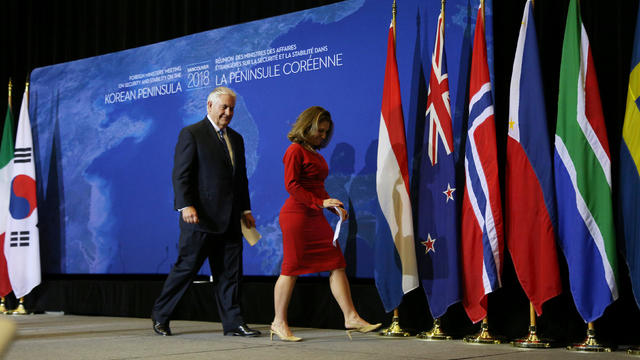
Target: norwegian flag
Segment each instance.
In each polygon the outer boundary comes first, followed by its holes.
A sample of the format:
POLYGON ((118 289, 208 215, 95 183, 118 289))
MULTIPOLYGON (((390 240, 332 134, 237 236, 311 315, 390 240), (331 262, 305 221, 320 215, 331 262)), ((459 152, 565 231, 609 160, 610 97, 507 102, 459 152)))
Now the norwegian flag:
POLYGON ((466 182, 462 208, 462 232, 461 236, 463 280, 463 305, 471 321, 475 323, 486 317, 487 302, 486 295, 501 287, 501 275, 504 247, 502 214, 499 187, 494 111, 487 57, 486 43, 484 29, 483 9, 482 4, 478 11, 475 31, 470 80, 470 89, 468 131, 465 149, 465 178, 466 182))
POLYGON ((432 316, 437 319, 445 314, 449 306, 461 300, 459 260, 458 211, 459 205, 456 181, 456 167, 454 153, 452 122, 450 107, 448 79, 444 46, 444 8, 442 8, 438 21, 428 93, 426 118, 429 125, 423 146, 424 152, 420 167, 420 182, 418 188, 416 250, 419 274, 432 316))

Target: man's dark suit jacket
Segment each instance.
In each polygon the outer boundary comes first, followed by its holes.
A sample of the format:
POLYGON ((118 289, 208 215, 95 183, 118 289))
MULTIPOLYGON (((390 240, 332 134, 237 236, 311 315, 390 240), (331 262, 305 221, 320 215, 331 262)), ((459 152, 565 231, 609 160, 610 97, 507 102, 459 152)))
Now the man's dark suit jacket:
POLYGON ((180 215, 180 228, 219 234, 237 227, 239 234, 240 220, 242 212, 250 209, 250 202, 246 169, 244 141, 241 135, 229 127, 225 128, 232 148, 235 166, 232 166, 224 146, 209 119, 206 116, 203 120, 182 129, 177 142, 172 176, 175 196, 174 203, 176 210, 189 206, 195 206, 199 220, 199 224, 189 224, 183 221, 180 215))

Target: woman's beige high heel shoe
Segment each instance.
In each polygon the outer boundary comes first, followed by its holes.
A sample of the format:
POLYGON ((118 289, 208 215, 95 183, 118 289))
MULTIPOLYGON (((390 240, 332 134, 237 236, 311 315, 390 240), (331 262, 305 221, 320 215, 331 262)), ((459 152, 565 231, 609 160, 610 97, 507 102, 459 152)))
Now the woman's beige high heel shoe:
POLYGON ((292 335, 288 336, 284 335, 283 333, 272 327, 270 329, 270 340, 273 341, 273 335, 276 334, 282 341, 297 342, 301 341, 303 339, 292 335))
POLYGON ((348 336, 351 341, 352 339, 351 333, 354 332, 366 333, 374 331, 381 327, 382 323, 378 323, 376 324, 371 324, 356 328, 348 329, 346 330, 347 336, 348 336))

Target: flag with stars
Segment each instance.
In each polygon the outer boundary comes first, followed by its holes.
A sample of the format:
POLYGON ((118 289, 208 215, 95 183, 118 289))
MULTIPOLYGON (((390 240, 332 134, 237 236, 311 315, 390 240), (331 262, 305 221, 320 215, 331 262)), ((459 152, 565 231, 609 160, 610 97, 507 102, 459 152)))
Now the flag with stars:
POLYGON ((438 318, 445 314, 448 307, 461 299, 459 272, 458 241, 458 193, 456 183, 454 148, 447 68, 444 47, 444 7, 438 19, 435 44, 432 59, 426 115, 426 121, 422 160, 420 166, 420 184, 418 190, 416 251, 420 279, 427 297, 430 310, 433 317, 438 318))
POLYGON ((528 0, 525 6, 513 67, 510 92, 510 114, 507 145, 505 187, 505 239, 513 261, 517 276, 527 296, 538 314, 542 314, 542 304, 547 300, 560 294, 562 290, 560 278, 555 239, 556 214, 553 179, 551 150, 546 119, 543 87, 538 54, 537 39, 532 7, 532 1, 528 0))

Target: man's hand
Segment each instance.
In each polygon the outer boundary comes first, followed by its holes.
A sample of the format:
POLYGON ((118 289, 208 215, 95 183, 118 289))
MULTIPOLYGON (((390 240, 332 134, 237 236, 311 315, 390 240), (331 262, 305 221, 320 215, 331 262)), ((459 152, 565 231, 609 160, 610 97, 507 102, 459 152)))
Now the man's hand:
POLYGON ((191 206, 189 206, 184 208, 181 212, 183 221, 190 224, 195 224, 199 223, 199 219, 195 207, 191 206))
POLYGON ((255 220, 251 213, 247 213, 242 215, 242 220, 247 228, 252 228, 256 226, 255 220))

